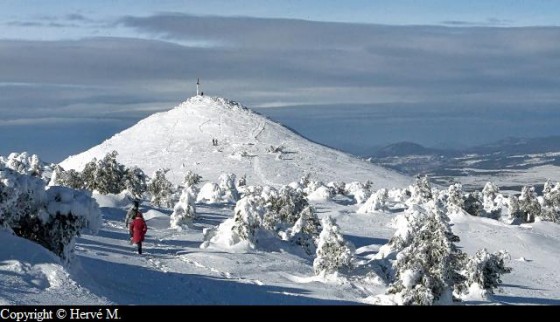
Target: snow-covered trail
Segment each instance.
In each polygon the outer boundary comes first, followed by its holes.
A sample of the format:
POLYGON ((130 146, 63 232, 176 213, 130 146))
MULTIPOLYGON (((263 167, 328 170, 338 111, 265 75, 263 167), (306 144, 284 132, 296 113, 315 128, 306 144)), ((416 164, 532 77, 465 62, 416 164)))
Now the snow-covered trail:
POLYGON ((144 254, 138 256, 135 246, 129 244, 128 233, 123 224, 124 210, 104 207, 104 226, 97 236, 85 235, 78 241, 76 250, 80 267, 76 270, 77 278, 95 294, 101 295, 111 302, 121 304, 313 304, 360 304, 364 298, 371 294, 364 294, 364 288, 349 282, 330 282, 318 281, 312 274, 312 259, 291 248, 259 250, 247 253, 231 253, 215 249, 200 249, 203 228, 218 224, 231 215, 231 208, 207 207, 199 206, 200 219, 189 228, 180 232, 170 229, 168 215, 152 210, 145 212, 149 229, 143 246, 144 254))

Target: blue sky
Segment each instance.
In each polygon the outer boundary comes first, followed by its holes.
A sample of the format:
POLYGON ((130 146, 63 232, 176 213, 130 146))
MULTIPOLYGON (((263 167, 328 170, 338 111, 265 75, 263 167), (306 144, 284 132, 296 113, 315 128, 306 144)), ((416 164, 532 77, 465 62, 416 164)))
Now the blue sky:
MULTIPOLYGON (((379 120, 360 120, 348 137, 328 137, 329 131, 306 131, 296 126, 311 113, 303 110, 307 105, 317 114, 317 106, 335 107, 343 113, 329 113, 342 122, 365 116, 363 106, 387 108, 405 106, 421 111, 436 106, 447 113, 458 105, 476 115, 486 115, 492 119, 474 123, 473 127, 496 126, 501 136, 515 135, 521 121, 533 117, 535 124, 560 102, 560 26, 560 1, 216 1, 37 1, 0 1, 0 138, 5 138, 0 154, 26 150, 51 161, 60 161, 68 154, 80 152, 152 113, 169 109, 193 94, 194 80, 200 76, 207 94, 233 99, 253 108, 269 109, 271 115, 283 116, 288 125, 322 143, 357 153, 357 141, 364 141, 362 152, 373 147, 407 139, 428 145, 447 144, 469 145, 500 137, 490 135, 482 137, 455 133, 449 123, 436 123, 426 126, 399 128, 397 123, 381 135, 370 128, 379 120), (511 104, 528 115, 499 118, 504 113, 486 113, 490 110, 506 111, 511 104), (548 111, 544 113, 530 113, 531 109, 548 111), (287 108, 281 114, 271 109, 287 108)), ((534 136, 560 134, 546 125, 539 130, 520 134, 534 136)), ((421 114, 411 113, 418 116, 416 123, 422 125, 421 114)), ((331 121, 315 126, 333 126, 331 121)))

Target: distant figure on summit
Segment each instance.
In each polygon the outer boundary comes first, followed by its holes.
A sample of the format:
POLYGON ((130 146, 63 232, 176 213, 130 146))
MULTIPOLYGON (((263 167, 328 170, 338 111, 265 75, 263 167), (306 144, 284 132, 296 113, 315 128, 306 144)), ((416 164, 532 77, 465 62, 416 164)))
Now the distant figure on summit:
POLYGON ((147 226, 141 212, 138 211, 134 220, 131 222, 129 232, 130 230, 131 242, 132 244, 136 244, 138 248, 138 254, 142 254, 142 243, 144 240, 145 235, 147 231, 147 226))

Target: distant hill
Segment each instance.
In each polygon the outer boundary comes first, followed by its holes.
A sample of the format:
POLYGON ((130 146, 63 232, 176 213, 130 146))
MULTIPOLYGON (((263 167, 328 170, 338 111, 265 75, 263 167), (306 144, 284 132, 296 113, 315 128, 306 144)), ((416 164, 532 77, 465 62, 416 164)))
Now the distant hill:
POLYGON ((150 116, 102 143, 82 153, 67 158, 60 164, 66 169, 81 169, 93 158, 101 158, 110 151, 115 150, 119 153, 117 160, 128 166, 137 165, 149 175, 159 168, 171 169, 166 176, 173 182, 177 184, 181 183, 187 170, 200 174, 204 180, 216 181, 222 172, 234 173, 238 176, 247 175, 247 184, 272 185, 287 184, 300 178, 309 172, 315 180, 330 181, 362 181, 371 180, 375 186, 382 187, 403 186, 409 184, 412 179, 350 155, 309 141, 291 130, 237 103, 226 99, 201 96, 195 96, 169 111, 158 113, 150 116), (218 141, 215 146, 213 140, 218 141))

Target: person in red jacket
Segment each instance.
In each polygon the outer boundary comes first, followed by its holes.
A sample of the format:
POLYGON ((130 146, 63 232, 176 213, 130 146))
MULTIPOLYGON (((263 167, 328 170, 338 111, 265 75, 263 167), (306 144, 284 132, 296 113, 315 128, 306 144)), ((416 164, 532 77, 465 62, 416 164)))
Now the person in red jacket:
POLYGON ((138 248, 138 254, 142 254, 142 243, 144 240, 145 235, 147 231, 147 226, 145 220, 144 220, 141 212, 137 211, 136 215, 134 219, 130 225, 130 231, 131 241, 133 244, 137 244, 138 248))

